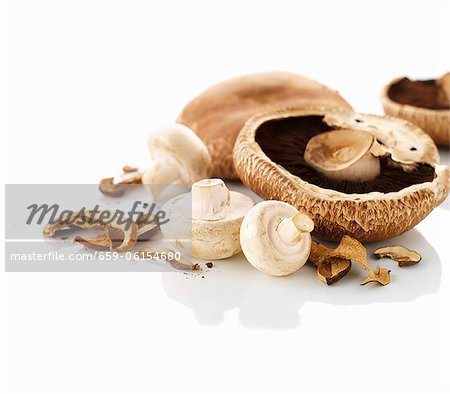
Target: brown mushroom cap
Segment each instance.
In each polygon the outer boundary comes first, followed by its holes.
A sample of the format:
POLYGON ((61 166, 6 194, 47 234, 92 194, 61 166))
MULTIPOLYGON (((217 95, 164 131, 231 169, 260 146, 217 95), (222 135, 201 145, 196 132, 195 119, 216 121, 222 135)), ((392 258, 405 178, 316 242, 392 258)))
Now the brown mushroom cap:
POLYGON ((233 148, 237 136, 247 120, 258 113, 289 107, 294 108, 299 108, 312 105, 345 110, 351 110, 351 106, 336 92, 317 82, 296 74, 281 72, 267 72, 238 77, 218 84, 206 90, 187 104, 178 117, 177 121, 193 129, 207 145, 213 161, 213 177, 232 179, 237 177, 233 167, 233 148))
POLYGON ((255 116, 247 122, 239 135, 234 148, 234 162, 237 173, 245 184, 263 198, 285 201, 313 218, 315 225, 315 233, 325 239, 339 241, 345 234, 364 242, 372 242, 394 237, 414 227, 445 199, 449 190, 450 171, 447 167, 438 165, 439 154, 431 138, 417 127, 400 119, 312 108, 306 109, 273 111, 255 116), (357 129, 372 133, 388 154, 381 158, 381 174, 375 179, 364 183, 343 181, 336 182, 320 175, 305 163, 303 153, 308 141, 316 135, 341 128, 357 129))
POLYGON ((407 120, 419 126, 432 137, 436 144, 444 146, 450 146, 450 73, 448 73, 437 80, 413 81, 405 77, 396 79, 389 83, 383 90, 381 96, 382 105, 386 114, 407 120))

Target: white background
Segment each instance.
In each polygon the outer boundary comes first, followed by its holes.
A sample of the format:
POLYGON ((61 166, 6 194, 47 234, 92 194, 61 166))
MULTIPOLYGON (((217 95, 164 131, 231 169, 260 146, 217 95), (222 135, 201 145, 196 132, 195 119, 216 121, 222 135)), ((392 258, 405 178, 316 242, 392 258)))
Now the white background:
MULTIPOLYGON (((341 284, 329 288, 317 281, 311 267, 287 278, 270 278, 253 270, 241 257, 221 262, 202 278, 171 274, 131 273, 1 273, 2 333, 2 386, 5 391, 56 392, 97 392, 162 390, 321 391, 449 392, 450 281, 448 225, 450 214, 448 205, 435 210, 418 228, 394 241, 421 250, 425 259, 419 266, 401 270, 392 263, 384 262, 394 270, 390 287, 359 287, 363 274, 357 267, 341 284)), ((117 173, 123 164, 145 164, 148 159, 145 142, 149 131, 173 121, 184 104, 209 85, 239 74, 270 70, 283 70, 301 73, 337 89, 358 111, 380 113, 379 93, 383 85, 396 76, 435 77, 447 71, 450 65, 450 3, 218 3, 68 2, 28 3, 16 1, 1 4, 1 96, 2 176, 4 183, 96 183, 99 178, 117 173)))

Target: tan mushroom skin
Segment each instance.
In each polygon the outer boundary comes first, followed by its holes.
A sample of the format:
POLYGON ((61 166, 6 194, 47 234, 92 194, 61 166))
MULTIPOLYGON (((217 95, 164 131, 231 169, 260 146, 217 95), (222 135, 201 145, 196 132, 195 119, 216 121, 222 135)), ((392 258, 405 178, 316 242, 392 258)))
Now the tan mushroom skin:
POLYGON ((278 201, 265 201, 256 205, 247 213, 241 226, 240 237, 243 252, 248 261, 257 269, 267 274, 275 276, 282 276, 292 274, 301 268, 306 262, 310 253, 311 243, 310 233, 315 228, 311 219, 289 204, 278 201))

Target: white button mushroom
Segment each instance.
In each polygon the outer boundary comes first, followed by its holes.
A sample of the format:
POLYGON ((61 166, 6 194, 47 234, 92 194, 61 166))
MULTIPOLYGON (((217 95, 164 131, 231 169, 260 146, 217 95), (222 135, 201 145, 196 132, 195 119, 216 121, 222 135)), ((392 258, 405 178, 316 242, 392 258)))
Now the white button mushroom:
POLYGON ((142 183, 149 185, 152 192, 155 197, 164 189, 164 185, 173 184, 186 184, 190 185, 195 182, 210 176, 212 169, 211 157, 206 146, 196 134, 189 128, 181 124, 174 124, 151 134, 148 140, 148 148, 153 160, 152 167, 143 174, 142 179, 142 183))
POLYGON ((364 131, 349 129, 343 129, 322 133, 310 139, 306 147, 304 157, 307 164, 321 174, 331 179, 338 181, 343 181, 364 182, 374 179, 381 173, 380 159, 376 156, 380 155, 379 145, 373 135, 364 131))
POLYGON ((269 275, 278 276, 288 275, 297 271, 305 264, 309 256, 311 247, 311 238, 310 233, 314 228, 313 221, 306 215, 301 213, 294 207, 286 203, 278 201, 264 201, 250 209, 244 219, 241 227, 240 238, 243 252, 248 261, 257 269, 269 275))
POLYGON ((243 194, 229 190, 221 179, 205 179, 192 184, 192 191, 173 198, 162 207, 170 221, 160 227, 166 239, 173 239, 177 245, 186 251, 190 249, 193 257, 212 260, 225 258, 235 255, 241 251, 239 236, 240 227, 245 215, 254 204, 253 200, 243 194), (183 222, 185 227, 192 231, 190 243, 180 238, 188 232, 182 230, 183 222), (188 212, 190 217, 186 218, 188 212))

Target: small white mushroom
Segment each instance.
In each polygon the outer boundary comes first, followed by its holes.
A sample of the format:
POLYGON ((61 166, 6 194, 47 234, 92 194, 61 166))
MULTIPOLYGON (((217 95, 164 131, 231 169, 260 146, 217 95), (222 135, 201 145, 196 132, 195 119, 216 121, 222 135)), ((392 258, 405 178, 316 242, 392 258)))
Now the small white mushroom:
POLYGON ((305 264, 309 256, 311 247, 311 238, 310 233, 314 228, 313 221, 306 215, 301 213, 294 207, 286 203, 278 201, 265 201, 256 205, 247 213, 241 226, 240 237, 243 252, 248 261, 257 269, 269 275, 278 276, 288 275, 297 271, 305 264))
POLYGON ((382 154, 381 149, 375 138, 372 134, 363 131, 350 129, 342 129, 319 134, 311 139, 308 143, 305 150, 304 158, 307 164, 321 174, 333 180, 340 181, 344 181, 363 182, 372 180, 379 176, 381 171, 380 161, 378 157, 382 154))
POLYGON ((195 182, 210 176, 212 169, 211 157, 206 146, 196 134, 189 128, 181 124, 174 124, 151 134, 148 140, 148 147, 153 161, 151 168, 144 173, 142 177, 142 183, 150 186, 152 193, 155 197, 164 189, 165 185, 172 184, 185 184, 190 185, 195 182))
POLYGON ((167 217, 170 218, 169 222, 160 226, 165 238, 174 240, 176 244, 184 250, 189 251, 193 257, 212 260, 225 258, 235 255, 241 251, 239 236, 240 227, 245 215, 254 204, 252 199, 243 194, 229 190, 221 179, 205 179, 193 184, 191 193, 186 193, 169 200, 162 208, 167 213, 167 217), (183 224, 191 233, 191 239, 187 241, 180 238, 189 232, 183 230, 183 224), (187 212, 192 215, 186 220, 187 212))

